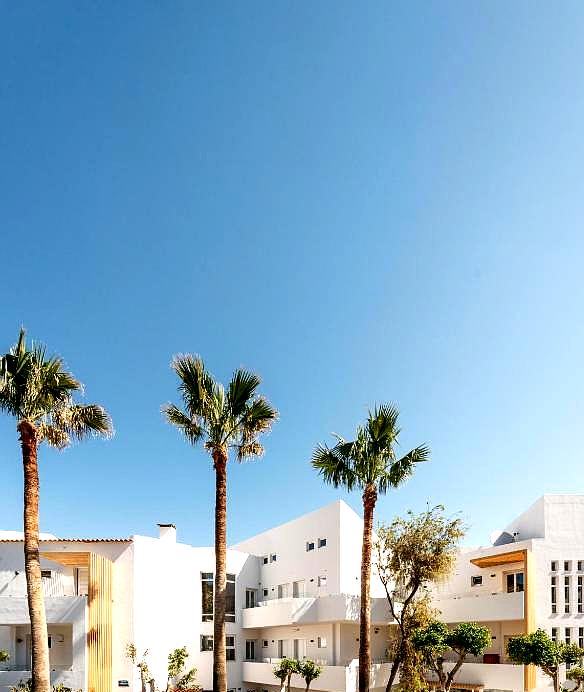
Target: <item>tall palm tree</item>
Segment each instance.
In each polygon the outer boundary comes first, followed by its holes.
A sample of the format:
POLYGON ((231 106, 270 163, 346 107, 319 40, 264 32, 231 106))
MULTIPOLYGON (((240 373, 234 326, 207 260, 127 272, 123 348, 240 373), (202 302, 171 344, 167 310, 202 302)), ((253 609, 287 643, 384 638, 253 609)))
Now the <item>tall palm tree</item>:
POLYGON ((214 592, 213 692, 227 692, 225 637, 226 581, 226 534, 227 466, 230 448, 235 450, 238 461, 261 456, 264 450, 257 437, 268 430, 277 417, 277 412, 264 397, 258 395, 257 390, 261 382, 259 376, 240 368, 234 374, 226 391, 205 368, 204 363, 199 357, 189 354, 176 356, 170 364, 180 380, 178 389, 182 399, 182 409, 172 404, 162 407, 168 422, 178 427, 193 446, 204 440, 204 447, 211 455, 215 472, 216 491, 215 502, 215 552, 216 560, 214 592))
POLYGON ((364 521, 361 566, 360 630, 359 645, 359 692, 368 692, 370 685, 371 652, 370 647, 370 587, 372 534, 374 511, 378 494, 385 494, 389 488, 396 488, 412 475, 416 464, 429 459, 429 449, 424 445, 414 448, 403 457, 397 458, 395 451, 400 431, 397 425, 399 412, 393 405, 381 405, 370 411, 365 424, 357 428, 356 437, 352 442, 335 435, 337 442, 333 447, 318 445, 313 453, 312 464, 321 474, 325 482, 337 487, 342 486, 351 491, 356 488, 362 491, 364 521))
POLYGON ((101 406, 74 404, 73 393, 81 391, 82 385, 65 369, 63 361, 57 356, 47 357, 43 346, 33 343, 28 349, 24 333, 21 329, 17 344, 6 354, 0 357, 0 410, 16 418, 21 447, 24 472, 24 552, 29 614, 31 623, 32 655, 32 678, 33 692, 50 692, 50 681, 47 627, 42 586, 39 550, 39 501, 38 446, 43 442, 60 449, 67 447, 72 439, 80 440, 91 434, 109 436, 112 432, 111 418, 101 406))

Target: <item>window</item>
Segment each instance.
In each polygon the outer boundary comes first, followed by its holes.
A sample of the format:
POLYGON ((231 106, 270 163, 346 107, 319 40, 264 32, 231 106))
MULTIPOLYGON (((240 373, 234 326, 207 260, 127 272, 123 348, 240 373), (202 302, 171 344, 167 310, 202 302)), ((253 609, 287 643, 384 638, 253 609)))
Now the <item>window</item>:
POLYGON ((246 640, 246 646, 245 657, 246 661, 255 661, 255 640, 246 640))
POLYGON ((275 554, 271 554, 270 557, 270 562, 273 563, 277 561, 277 555, 275 554))
POLYGON ((285 583, 287 584, 284 584, 278 585, 277 590, 277 595, 279 599, 288 598, 289 594, 289 584, 285 583))
POLYGON ((314 550, 315 548, 315 543, 312 541, 306 543, 306 551, 309 552, 314 550))
POLYGON ((235 650, 235 635, 226 635, 225 641, 226 647, 226 661, 236 661, 235 650))
POLYGON ((583 610, 583 577, 578 575, 577 580, 577 612, 582 614, 583 610))
POLYGON ((279 658, 283 658, 287 656, 287 640, 278 640, 277 643, 277 657, 279 658))
POLYGON ((571 571, 571 561, 564 561, 563 566, 564 564, 564 572, 568 572, 571 571))
POLYGON ((318 541, 318 548, 321 548, 326 547, 327 543, 327 538, 319 538, 318 541))
POLYGON ((558 567, 558 562, 556 561, 551 561, 551 571, 553 572, 557 571, 558 567))
POLYGON ((263 640, 262 644, 263 648, 267 648, 269 645, 269 644, 268 640, 263 640))
POLYGON ((257 591, 254 589, 246 589, 246 603, 245 607, 248 608, 252 608, 256 606, 257 591))
POLYGON ((558 628, 556 627, 552 627, 551 630, 551 638, 553 642, 557 642, 558 632, 558 628))
POLYGON ((472 575, 471 578, 471 585, 472 587, 482 585, 482 576, 472 575))
POLYGON ((327 583, 327 577, 325 576, 319 576, 318 579, 318 587, 325 587, 327 583))
POLYGON ((269 590, 266 588, 264 588, 263 591, 263 599, 268 598, 269 594, 269 590))
POLYGON ((293 598, 301 598, 305 596, 305 583, 304 579, 299 581, 293 582, 293 598))
POLYGON ((326 648, 327 644, 327 642, 326 637, 320 637, 320 635, 317 639, 317 644, 318 648, 326 648))
POLYGON ((551 578, 551 610, 552 614, 557 613, 557 577, 553 575, 551 578))
POLYGON ((564 613, 570 613, 570 596, 571 576, 564 576, 564 613))
POLYGON ((213 601, 214 577, 213 573, 201 573, 202 603, 202 622, 213 621, 213 601))
POLYGON ((263 559, 263 564, 268 564, 269 558, 268 560, 268 556, 264 556, 263 559))
POLYGON ((227 579, 226 586, 226 601, 225 622, 235 622, 235 574, 229 574, 229 573, 225 575, 227 579))
POLYGON ((41 570, 41 578, 46 579, 51 579, 52 577, 52 571, 50 570, 41 570))
POLYGON ((570 644, 571 642, 571 628, 567 627, 565 629, 565 642, 566 644, 570 644))
POLYGON ((577 571, 580 572, 584 571, 584 560, 578 560, 577 563, 577 571))
POLYGON ((513 573, 509 573, 505 575, 506 579, 506 589, 507 593, 518 592, 524 592, 524 572, 515 572, 513 573))
POLYGON ((200 648, 201 652, 213 652, 213 635, 201 635, 201 646, 200 648))
POLYGON ((584 648, 584 627, 579 627, 578 632, 578 645, 580 648, 584 648))

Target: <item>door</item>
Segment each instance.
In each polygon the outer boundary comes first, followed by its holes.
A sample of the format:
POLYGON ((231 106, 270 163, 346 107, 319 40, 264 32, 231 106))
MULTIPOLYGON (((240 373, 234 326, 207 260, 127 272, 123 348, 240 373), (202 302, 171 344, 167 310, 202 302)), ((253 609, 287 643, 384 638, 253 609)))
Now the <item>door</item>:
POLYGON ((282 585, 278 585, 277 590, 279 600, 280 599, 289 597, 288 596, 288 584, 280 584, 282 585))
POLYGON ((246 652, 245 650, 246 661, 255 661, 255 640, 246 640, 246 652))
POLYGON ((293 582, 293 598, 303 598, 305 595, 305 582, 306 581, 302 580, 293 582))
POLYGON ((286 640, 278 640, 277 647, 277 657, 279 658, 283 658, 288 656, 288 641, 286 640))
POLYGON ((252 608, 256 606, 256 602, 257 594, 256 590, 252 589, 247 589, 246 592, 246 603, 245 607, 248 608, 252 608))
POLYGON ((306 644, 306 639, 294 639, 294 658, 301 661, 306 658, 307 653, 306 644))

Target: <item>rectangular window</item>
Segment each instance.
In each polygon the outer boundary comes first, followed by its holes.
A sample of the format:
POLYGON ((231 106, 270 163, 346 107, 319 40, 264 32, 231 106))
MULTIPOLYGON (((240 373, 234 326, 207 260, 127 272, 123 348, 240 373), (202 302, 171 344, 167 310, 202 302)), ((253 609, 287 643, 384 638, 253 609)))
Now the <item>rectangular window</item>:
POLYGON ((263 598, 266 599, 268 598, 269 594, 269 590, 266 588, 264 588, 263 591, 263 598))
POLYGON ((551 577, 551 610, 552 614, 557 613, 557 577, 553 575, 551 577))
POLYGON ((577 580, 577 605, 578 613, 583 613, 583 581, 584 577, 578 575, 577 580))
POLYGON ((321 637, 319 636, 317 640, 317 644, 318 648, 326 648, 327 644, 327 642, 326 637, 321 637))
POLYGON ((201 646, 200 648, 201 652, 213 652, 213 635, 201 635, 201 646))
POLYGON ((564 613, 570 613, 570 604, 571 576, 564 576, 564 613))
POLYGON ((246 603, 245 607, 248 608, 252 608, 256 606, 257 592, 255 589, 246 589, 246 603))
POLYGON ((246 661, 255 661, 255 640, 246 640, 246 650, 245 654, 246 658, 246 661))
POLYGON ((578 632, 578 645, 580 648, 584 648, 584 627, 579 627, 578 632))
POLYGON ((299 581, 293 582, 293 598, 303 598, 305 595, 305 583, 304 579, 299 581))
POLYGON ((236 661, 235 650, 235 636, 231 635, 226 635, 225 641, 226 647, 226 661, 236 661))
POLYGON ((578 560, 577 563, 577 571, 580 572, 584 571, 584 561, 582 560, 578 560))
POLYGON ((289 586, 287 583, 285 584, 278 585, 277 590, 277 594, 279 599, 288 598, 289 594, 289 586))
POLYGON ((270 562, 273 563, 277 561, 277 555, 275 554, 271 554, 270 557, 270 562))
POLYGON ((50 570, 41 570, 41 578, 46 579, 51 579, 52 577, 52 571, 50 570))
POLYGON ((472 587, 482 585, 482 576, 472 575, 471 578, 471 585, 472 587))
POLYGON ((556 561, 551 561, 551 571, 553 572, 557 571, 558 567, 558 562, 556 561))
POLYGON ((225 622, 235 622, 235 574, 229 574, 229 573, 225 575, 227 579, 226 586, 226 601, 225 622))
POLYGON ((312 541, 306 543, 306 551, 309 552, 314 550, 315 548, 315 543, 312 541))
POLYGON ((202 603, 202 622, 213 621, 213 601, 214 577, 213 573, 201 573, 202 603))
POLYGON ((556 627, 552 627, 551 630, 551 638, 553 642, 557 642, 558 632, 558 628, 556 627))
POLYGON ((571 628, 567 627, 565 629, 565 642, 566 644, 570 644, 571 642, 571 628))
POLYGON ((506 589, 507 593, 518 592, 524 592, 524 572, 506 573, 506 589))
POLYGON ((263 564, 268 564, 269 558, 268 560, 268 556, 264 556, 263 559, 263 564))
POLYGON ((319 538, 318 541, 318 548, 321 548, 326 547, 327 543, 327 538, 319 538))
POLYGON ((564 561, 564 572, 568 572, 571 571, 571 561, 564 561))
POLYGON ((268 640, 263 640, 262 644, 263 648, 267 648, 269 645, 269 644, 268 640))
POLYGON ((327 582, 327 577, 325 576, 319 576, 318 579, 318 587, 322 587, 326 586, 327 582))

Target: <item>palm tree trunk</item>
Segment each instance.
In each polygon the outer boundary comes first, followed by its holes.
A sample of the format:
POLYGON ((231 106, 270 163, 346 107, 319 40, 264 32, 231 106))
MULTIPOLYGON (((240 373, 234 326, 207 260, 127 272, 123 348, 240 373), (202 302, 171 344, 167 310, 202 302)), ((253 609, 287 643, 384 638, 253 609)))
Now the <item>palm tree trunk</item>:
POLYGON ((16 428, 20 435, 24 474, 24 551, 29 615, 31 624, 32 658, 32 692, 50 692, 50 672, 47 625, 42 585, 39 546, 39 484, 37 454, 37 434, 34 425, 28 421, 22 419, 16 428))
POLYGON ((364 517, 362 551, 361 574, 360 623, 359 652, 359 663, 358 686, 359 692, 369 692, 370 684, 371 661, 370 630, 371 613, 370 604, 370 586, 373 518, 377 495, 375 485, 369 484, 365 489, 363 496, 364 517))
POLYGON ((225 631, 226 589, 226 523, 227 473, 227 453, 223 450, 214 450, 213 457, 216 476, 215 527, 215 556, 216 560, 214 594, 214 637, 213 660, 213 692, 227 692, 225 631))

